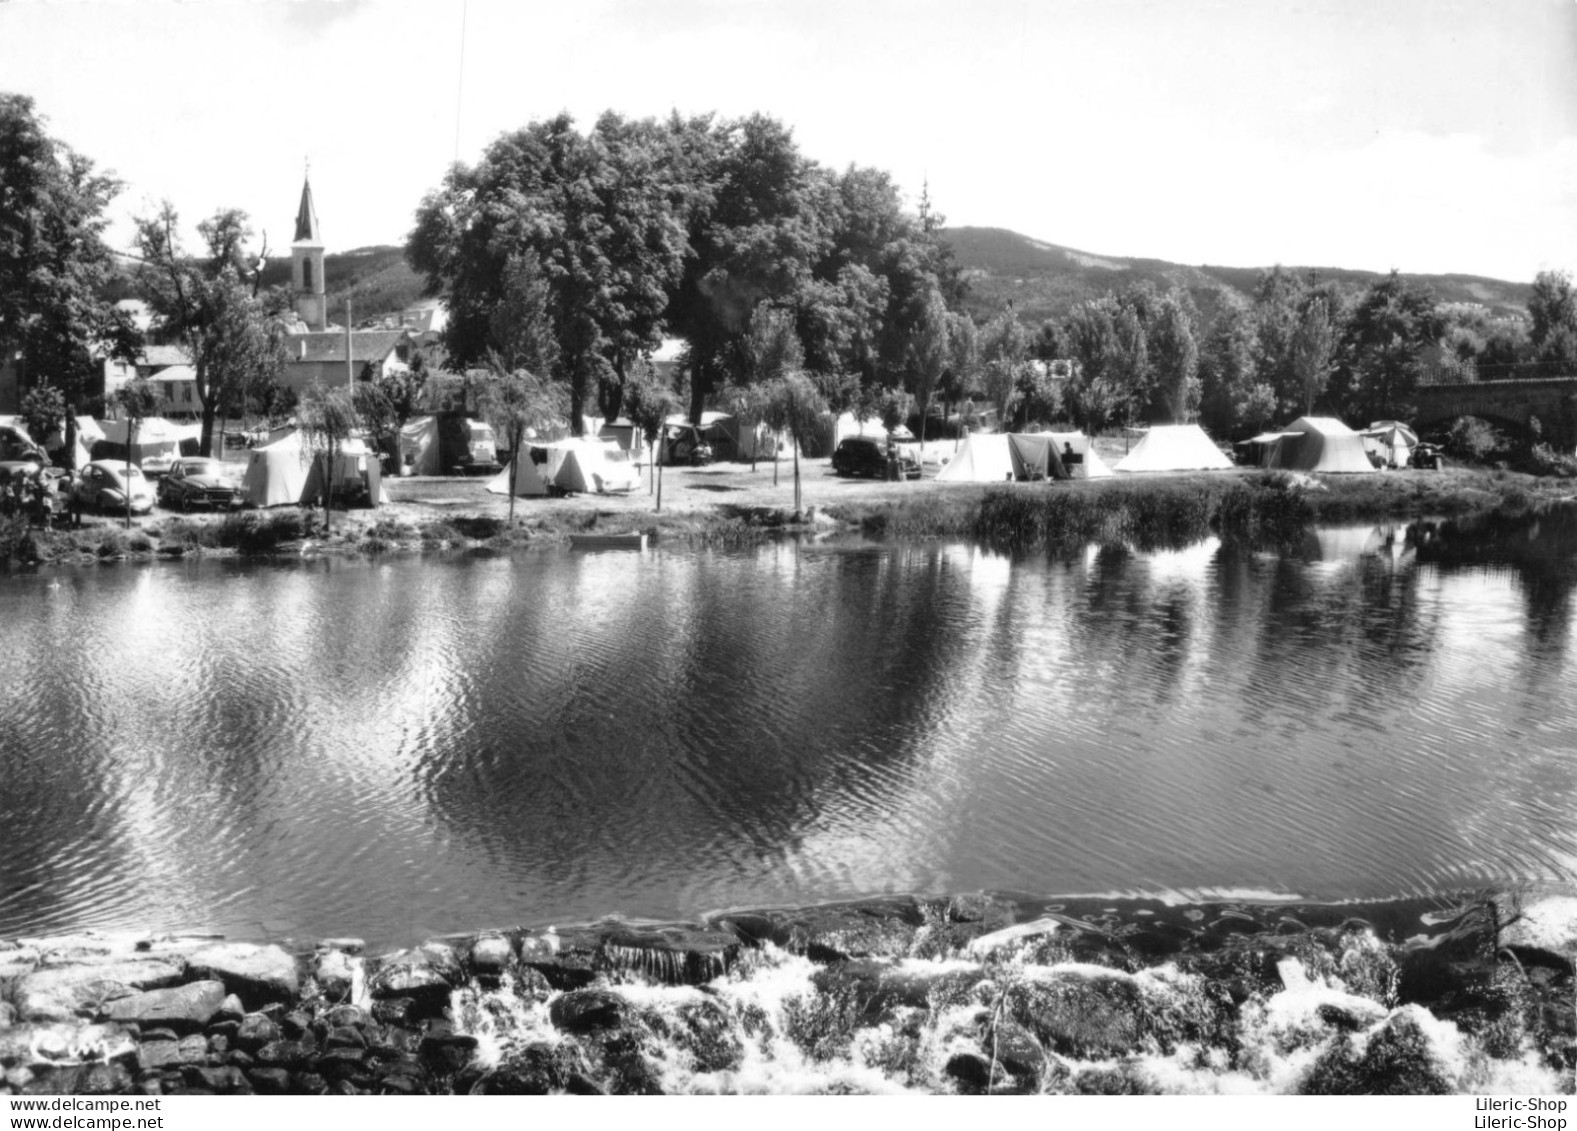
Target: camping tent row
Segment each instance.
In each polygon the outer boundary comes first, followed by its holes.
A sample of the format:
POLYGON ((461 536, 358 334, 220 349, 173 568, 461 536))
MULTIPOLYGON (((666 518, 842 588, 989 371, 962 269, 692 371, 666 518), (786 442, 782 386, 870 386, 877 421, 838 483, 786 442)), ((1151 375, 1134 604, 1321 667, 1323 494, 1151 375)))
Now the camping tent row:
MULTIPOLYGON (((299 432, 291 431, 268 443, 252 449, 242 483, 245 500, 252 506, 313 505, 321 500, 324 461, 314 458, 313 454, 302 442, 299 432)), ((379 461, 361 440, 349 439, 341 444, 331 478, 335 491, 364 491, 374 505, 387 501, 382 488, 379 461)))
POLYGON ((1232 462, 1197 424, 1152 426, 1115 467, 1117 472, 1158 472, 1192 470, 1220 470, 1233 468, 1232 462))
POLYGON ((1099 457, 1089 439, 1082 432, 1062 433, 1045 432, 1029 434, 1007 433, 971 433, 937 476, 937 482, 996 482, 1056 478, 1095 478, 1112 475, 1111 471, 1099 457))
POLYGON ((551 489, 577 493, 602 493, 634 490, 641 482, 629 454, 613 441, 576 438, 547 443, 523 445, 518 459, 486 484, 490 493, 531 497, 547 495, 551 489))
POLYGON ((1243 443, 1250 446, 1251 458, 1259 467, 1310 472, 1346 473, 1364 473, 1376 470, 1368 455, 1365 436, 1354 431, 1335 418, 1304 416, 1281 431, 1263 433, 1243 443))

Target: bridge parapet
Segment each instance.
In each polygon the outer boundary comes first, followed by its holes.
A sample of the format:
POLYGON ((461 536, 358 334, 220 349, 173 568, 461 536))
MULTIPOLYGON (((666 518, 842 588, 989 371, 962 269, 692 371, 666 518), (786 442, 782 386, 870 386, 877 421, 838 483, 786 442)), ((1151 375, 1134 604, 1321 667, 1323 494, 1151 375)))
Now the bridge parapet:
POLYGON ((1537 418, 1543 437, 1558 449, 1570 451, 1577 446, 1577 377, 1547 377, 1418 386, 1415 392, 1417 407, 1414 423, 1419 429, 1447 423, 1463 416, 1472 416, 1508 424, 1526 432, 1533 418, 1537 418))

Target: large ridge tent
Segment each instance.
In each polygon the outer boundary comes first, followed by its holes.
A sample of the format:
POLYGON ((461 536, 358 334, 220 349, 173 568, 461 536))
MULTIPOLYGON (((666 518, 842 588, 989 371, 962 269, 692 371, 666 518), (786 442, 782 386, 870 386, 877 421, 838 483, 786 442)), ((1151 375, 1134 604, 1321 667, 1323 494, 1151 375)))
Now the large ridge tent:
POLYGON ((1153 472, 1183 470, 1209 470, 1230 469, 1233 465, 1197 424, 1152 426, 1135 446, 1115 467, 1116 472, 1153 472))
POLYGON ((269 507, 300 504, 307 480, 307 465, 299 434, 292 431, 268 443, 252 448, 242 485, 247 502, 258 507, 269 507))
POLYGON ((569 492, 594 493, 631 490, 639 486, 639 478, 628 452, 621 450, 616 442, 578 438, 546 443, 523 444, 516 465, 507 468, 487 483, 487 490, 492 493, 532 497, 549 494, 550 486, 569 492))
MULTIPOLYGON (((196 454, 201 432, 201 425, 177 425, 162 417, 146 417, 139 422, 130 451, 131 461, 139 463, 151 457, 173 459, 185 454, 196 454)), ((95 444, 95 454, 105 458, 125 458, 127 454, 127 440, 130 426, 126 419, 102 421, 98 426, 104 437, 95 444)))
MULTIPOLYGON (((332 482, 333 490, 359 496, 364 493, 368 504, 375 507, 386 501, 382 490, 380 460, 362 439, 348 438, 341 442, 333 464, 332 482)), ((301 502, 308 505, 321 500, 325 461, 314 457, 309 452, 306 479, 302 489, 301 502)))
MULTIPOLYGON (((321 499, 322 464, 304 446, 299 432, 293 431, 267 444, 252 449, 242 483, 245 498, 252 506, 313 505, 321 499)), ((373 505, 386 501, 382 488, 379 461, 362 440, 348 439, 342 443, 334 469, 333 482, 336 490, 361 487, 373 505)))
POLYGON ((1061 458, 1053 436, 1049 433, 1029 434, 1009 433, 1007 437, 1009 454, 1013 467, 1013 479, 1022 480, 1066 479, 1070 476, 1061 458))
POLYGON ((1341 473, 1371 472, 1375 470, 1366 453, 1362 437, 1335 418, 1302 416, 1286 428, 1276 442, 1267 446, 1264 466, 1290 470, 1341 473))

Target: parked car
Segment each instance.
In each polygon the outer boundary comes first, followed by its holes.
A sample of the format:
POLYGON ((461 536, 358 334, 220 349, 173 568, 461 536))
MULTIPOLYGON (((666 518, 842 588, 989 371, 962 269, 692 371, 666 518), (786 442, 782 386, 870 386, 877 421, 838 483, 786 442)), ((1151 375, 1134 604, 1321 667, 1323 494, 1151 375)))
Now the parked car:
POLYGON ((134 514, 151 512, 154 502, 154 494, 138 465, 109 460, 94 460, 82 470, 73 489, 79 506, 84 510, 105 511, 129 511, 134 514))
POLYGON ((46 466, 50 461, 43 447, 34 442, 24 429, 15 425, 5 424, 0 426, 0 461, 29 461, 46 466))
POLYGON ((242 505, 243 493, 230 465, 209 457, 182 457, 173 461, 168 472, 158 481, 157 492, 158 501, 166 507, 187 511, 195 507, 232 508, 242 505))
POLYGON ((1426 442, 1421 442, 1415 446, 1408 462, 1411 467, 1427 470, 1439 470, 1443 465, 1442 453, 1440 447, 1434 444, 1426 442))
POLYGON ((665 430, 663 442, 664 462, 670 466, 687 464, 695 467, 711 463, 713 456, 712 448, 693 424, 677 425, 668 425, 665 430))
POLYGON ((182 457, 177 454, 167 454, 161 453, 144 457, 138 463, 145 477, 151 479, 157 479, 167 474, 175 462, 182 457))
MULTIPOLYGON (((888 474, 888 448, 884 441, 873 437, 845 437, 833 452, 832 465, 834 472, 841 476, 860 476, 883 478, 888 474)), ((910 451, 895 445, 892 450, 898 462, 900 477, 907 479, 921 478, 921 466, 910 451)))

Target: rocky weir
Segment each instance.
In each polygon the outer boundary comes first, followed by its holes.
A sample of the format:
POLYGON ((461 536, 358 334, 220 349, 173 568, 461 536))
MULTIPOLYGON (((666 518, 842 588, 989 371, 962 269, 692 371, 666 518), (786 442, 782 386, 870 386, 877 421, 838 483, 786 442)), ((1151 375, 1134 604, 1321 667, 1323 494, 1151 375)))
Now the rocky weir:
POLYGON ((38 1094, 1053 1093, 1572 1093, 1577 1050, 1573 963, 1577 953, 1577 896, 1566 894, 1338 905, 1034 898, 986 892, 948 898, 893 897, 823 906, 732 911, 677 925, 611 920, 571 927, 493 931, 435 939, 405 950, 370 957, 357 939, 324 939, 309 947, 188 937, 113 938, 90 935, 0 942, 0 1093, 38 1094))

